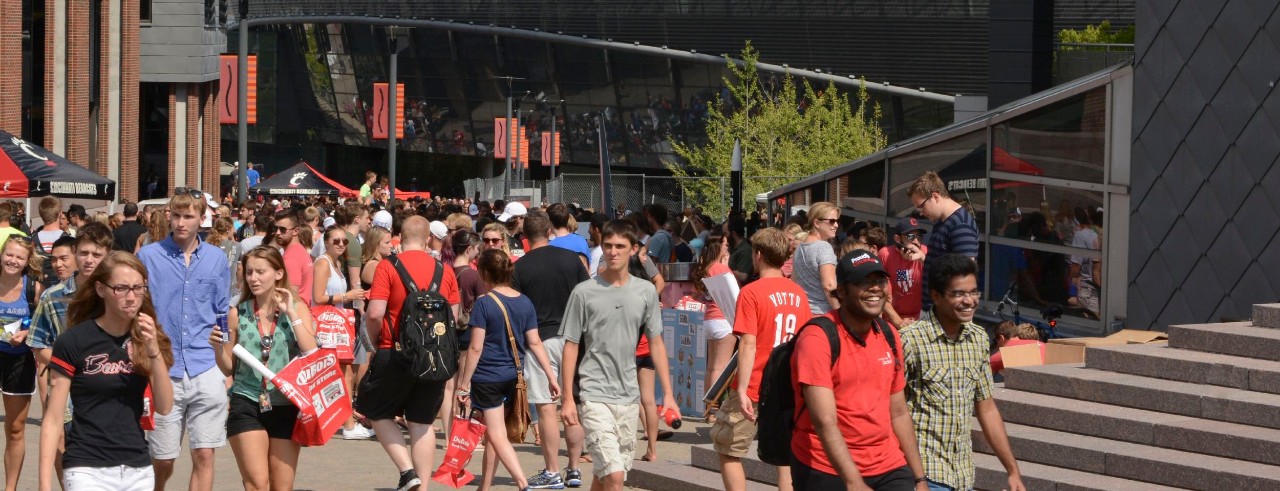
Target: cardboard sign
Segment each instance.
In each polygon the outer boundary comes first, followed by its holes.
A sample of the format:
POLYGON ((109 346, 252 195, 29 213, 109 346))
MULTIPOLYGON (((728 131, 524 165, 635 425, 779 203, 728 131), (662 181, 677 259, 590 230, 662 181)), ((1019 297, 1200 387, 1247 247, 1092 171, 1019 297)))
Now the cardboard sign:
POLYGON ((290 362, 278 373, 274 373, 238 343, 233 349, 233 353, 241 362, 246 363, 275 386, 299 411, 292 440, 304 446, 324 445, 352 413, 352 403, 339 367, 337 356, 332 350, 318 349, 307 355, 296 358, 290 362))

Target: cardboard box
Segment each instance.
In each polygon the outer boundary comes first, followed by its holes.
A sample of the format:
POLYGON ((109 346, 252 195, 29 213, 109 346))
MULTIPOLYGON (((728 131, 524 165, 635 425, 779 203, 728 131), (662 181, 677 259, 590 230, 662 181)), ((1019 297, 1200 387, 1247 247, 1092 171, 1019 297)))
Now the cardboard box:
POLYGON ((1001 356, 1005 367, 1034 366, 1073 363, 1081 363, 1085 361, 1085 346, 1056 343, 1043 344, 1043 356, 1041 350, 1041 345, 1033 344, 1014 346, 1008 346, 1000 348, 1001 356))
POLYGON ((1104 338, 1124 341, 1116 344, 1144 344, 1162 341, 1167 341, 1168 337, 1167 333, 1159 331, 1152 331, 1124 329, 1104 338))
POLYGON ((1049 340, 1050 344, 1068 345, 1085 347, 1090 346, 1099 346, 1110 345, 1127 344, 1127 340, 1123 338, 1101 337, 1081 337, 1079 338, 1058 338, 1049 340))

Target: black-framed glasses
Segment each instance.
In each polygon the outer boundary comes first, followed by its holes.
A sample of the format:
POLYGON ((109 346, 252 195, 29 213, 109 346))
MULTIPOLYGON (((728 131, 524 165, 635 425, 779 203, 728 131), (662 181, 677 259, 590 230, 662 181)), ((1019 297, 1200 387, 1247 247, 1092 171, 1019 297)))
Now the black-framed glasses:
POLYGON ((921 234, 911 233, 907 233, 909 234, 904 234, 904 238, 908 240, 909 241, 922 239, 923 236, 921 234))
POLYGON ((30 237, 21 235, 15 235, 17 234, 8 236, 8 240, 14 240, 22 244, 26 245, 33 244, 33 242, 30 237))
POLYGON ((486 238, 482 240, 487 244, 501 244, 502 240, 501 238, 486 238))
POLYGON ((283 234, 293 230, 296 230, 297 227, 290 228, 282 226, 278 225, 274 226, 274 231, 278 234, 283 234))
POLYGON ((175 194, 187 194, 195 198, 203 198, 205 193, 197 188, 185 187, 179 187, 174 190, 175 194))
POLYGON ((829 224, 833 226, 838 226, 839 224, 838 218, 817 218, 816 221, 820 222, 824 222, 829 224))
POLYGON ((138 296, 144 296, 148 291, 148 285, 107 285, 107 286, 117 297, 123 297, 130 292, 131 292, 138 296))
POLYGON ((952 299, 961 299, 967 297, 977 300, 981 300, 982 296, 982 292, 979 290, 966 291, 958 290, 949 290, 945 292, 948 297, 952 299))
POLYGON ((330 240, 330 243, 334 245, 348 245, 349 241, 347 238, 343 237, 339 238, 330 240))

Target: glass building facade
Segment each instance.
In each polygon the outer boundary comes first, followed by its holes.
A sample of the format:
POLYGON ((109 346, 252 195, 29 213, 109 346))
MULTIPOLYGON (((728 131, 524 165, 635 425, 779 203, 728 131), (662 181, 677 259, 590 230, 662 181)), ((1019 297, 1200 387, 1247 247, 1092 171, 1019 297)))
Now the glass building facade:
POLYGON ((1129 190, 1129 153, 1126 139, 1132 104, 1132 67, 1121 66, 1084 78, 895 145, 886 150, 775 191, 769 198, 793 212, 817 201, 832 201, 844 210, 845 221, 865 220, 892 228, 899 218, 915 213, 907 189, 924 171, 937 171, 952 197, 975 216, 982 241, 979 263, 984 309, 989 320, 1012 319, 1010 305, 999 309, 1002 299, 1017 303, 1024 318, 1040 319, 1039 310, 1053 306, 1065 309, 1061 330, 1078 335, 1097 335, 1110 331, 1113 322, 1123 320, 1126 302, 1129 190), (1097 306, 1081 300, 1080 289, 1097 288, 1101 296, 1097 306))
MULTIPOLYGON (((481 166, 493 163, 495 119, 506 116, 507 95, 512 93, 514 110, 529 137, 529 154, 534 177, 543 177, 540 133, 551 129, 553 116, 561 139, 560 161, 569 168, 595 169, 599 158, 595 115, 605 115, 609 159, 619 172, 663 173, 663 161, 675 161, 673 142, 697 144, 705 140, 705 121, 717 97, 728 96, 723 82, 729 74, 726 64, 697 63, 647 54, 468 33, 420 28, 411 30, 409 47, 398 56, 398 82, 403 84, 405 129, 397 159, 405 180, 417 177, 425 182, 433 169, 461 179, 480 175, 481 166), (422 163, 417 174, 413 163, 422 163)), ((335 177, 359 179, 366 167, 376 169, 385 158, 386 141, 371 138, 373 84, 389 80, 388 29, 357 24, 296 24, 251 30, 251 51, 259 56, 259 121, 248 130, 255 162, 266 165, 268 173, 301 158, 326 166, 335 177)), ((882 108, 881 128, 895 141, 943 126, 953 119, 952 104, 870 91, 871 99, 882 108)), ((237 127, 225 126, 223 132, 225 149, 234 149, 237 127)), ((780 75, 763 74, 764 83, 778 84, 780 75)), ((453 179, 430 179, 434 187, 453 179)), ((439 192, 461 192, 446 188, 439 192)))

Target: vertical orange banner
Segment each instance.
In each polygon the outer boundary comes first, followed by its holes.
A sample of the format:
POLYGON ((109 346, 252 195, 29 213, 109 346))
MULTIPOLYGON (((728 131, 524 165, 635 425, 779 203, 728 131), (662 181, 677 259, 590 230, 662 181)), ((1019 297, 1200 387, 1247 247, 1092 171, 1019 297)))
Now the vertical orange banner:
POLYGON ((543 132, 541 135, 542 153, 542 166, 547 167, 551 166, 553 161, 557 166, 560 162, 559 142, 560 143, 560 133, 543 132))
MULTIPOLYGON (((220 58, 220 77, 218 111, 220 124, 238 124, 238 56, 234 54, 222 54, 220 58)), ((256 106, 257 98, 257 55, 248 55, 248 92, 247 96, 248 110, 248 124, 257 124, 257 110, 256 106)))
POLYGON ((505 159, 507 152, 507 145, 509 134, 506 127, 507 122, 507 118, 494 118, 494 142, 493 157, 499 159, 505 159))
POLYGON ((530 161, 529 150, 529 141, 523 131, 520 131, 518 136, 519 148, 518 158, 521 168, 528 169, 530 161))
MULTIPOLYGON (((388 129, 388 117, 387 110, 390 96, 388 83, 375 83, 372 124, 372 139, 385 139, 389 138, 388 129)), ((404 109, 404 84, 397 83, 397 97, 395 114, 396 120, 396 139, 403 139, 404 133, 404 123, 403 119, 404 109)))

